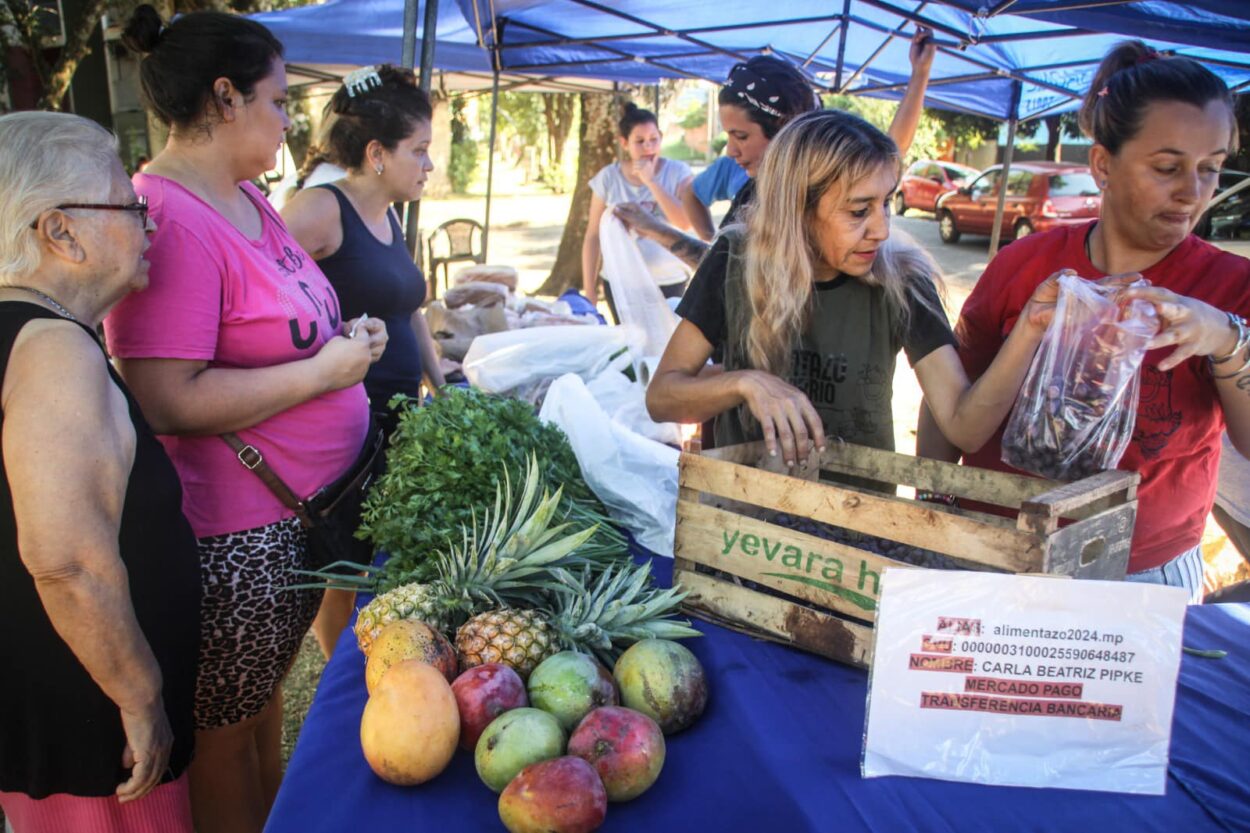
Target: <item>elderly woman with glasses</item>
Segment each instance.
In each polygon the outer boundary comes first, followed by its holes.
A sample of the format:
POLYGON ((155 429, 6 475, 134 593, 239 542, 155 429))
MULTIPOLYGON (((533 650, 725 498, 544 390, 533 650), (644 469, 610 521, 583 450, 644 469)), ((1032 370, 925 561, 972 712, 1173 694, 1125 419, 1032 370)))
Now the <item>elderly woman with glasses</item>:
POLYGON ((175 470, 95 336, 108 309, 147 283, 148 218, 116 155, 114 138, 101 127, 75 115, 29 112, 0 116, 0 444, 0 669, 0 806, 16 831, 191 831, 187 776, 194 735, 192 713, 199 634, 199 570, 194 534, 181 512, 181 490, 175 470))

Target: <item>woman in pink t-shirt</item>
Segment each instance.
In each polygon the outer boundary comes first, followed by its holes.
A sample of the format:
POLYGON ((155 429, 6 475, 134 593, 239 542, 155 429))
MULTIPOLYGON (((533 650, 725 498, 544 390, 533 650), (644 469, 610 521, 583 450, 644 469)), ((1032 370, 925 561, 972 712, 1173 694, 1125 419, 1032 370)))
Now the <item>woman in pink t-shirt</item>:
POLYGON ((232 431, 261 452, 268 465, 299 495, 308 495, 341 475, 358 456, 369 426, 368 402, 361 381, 386 344, 385 326, 369 319, 348 339, 335 292, 250 181, 272 167, 288 126, 282 46, 262 25, 233 15, 194 12, 165 27, 151 6, 141 6, 124 33, 126 46, 145 54, 140 74, 149 108, 172 131, 167 145, 133 181, 158 225, 149 252, 150 286, 113 310, 106 324, 110 350, 183 479, 185 512, 199 541, 203 595, 202 640, 196 698, 197 753, 190 769, 193 812, 199 833, 260 833, 280 780, 280 682, 317 610, 320 593, 288 590, 293 570, 308 566, 307 541, 298 521, 218 435, 232 431))

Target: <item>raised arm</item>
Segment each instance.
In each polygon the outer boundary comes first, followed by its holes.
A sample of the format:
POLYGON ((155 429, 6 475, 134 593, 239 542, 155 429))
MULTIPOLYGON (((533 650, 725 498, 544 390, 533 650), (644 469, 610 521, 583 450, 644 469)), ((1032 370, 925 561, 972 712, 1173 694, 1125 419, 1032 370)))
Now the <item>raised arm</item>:
POLYGON ((931 30, 921 27, 913 37, 909 55, 912 66, 912 73, 904 96, 887 132, 899 148, 900 156, 906 158, 923 112, 923 105, 936 48, 931 30))
MULTIPOLYGON (((684 231, 690 229, 690 221, 682 204, 675 194, 669 192, 657 178, 661 160, 657 158, 652 160, 638 160, 633 168, 663 212, 667 221, 680 230, 684 231)), ((678 186, 687 185, 692 177, 687 177, 678 186)), ((672 164, 667 161, 662 164, 672 164)))

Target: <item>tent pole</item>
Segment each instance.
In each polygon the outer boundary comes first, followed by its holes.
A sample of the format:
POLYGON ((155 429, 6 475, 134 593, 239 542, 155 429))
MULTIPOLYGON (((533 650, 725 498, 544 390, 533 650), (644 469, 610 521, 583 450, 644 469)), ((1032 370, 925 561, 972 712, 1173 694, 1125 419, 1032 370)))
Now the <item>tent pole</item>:
POLYGON ((419 84, 422 91, 428 94, 431 88, 433 75, 439 0, 426 0, 421 43, 421 60, 419 80, 419 84))
POLYGON ((838 92, 842 92, 842 79, 847 33, 850 21, 850 0, 844 0, 843 10, 841 18, 841 27, 836 66, 834 88, 838 92))
POLYGON ((402 66, 410 69, 415 66, 416 40, 416 32, 419 4, 419 0, 405 0, 402 40, 402 66))
MULTIPOLYGON (((426 0, 425 14, 423 22, 421 60, 419 83, 422 90, 428 94, 432 80, 438 0, 426 0)), ((405 68, 413 69, 415 60, 416 26, 419 0, 405 0, 402 63, 405 68)), ((407 203, 404 220, 405 242, 415 262, 421 265, 420 216, 420 200, 407 203)))
POLYGON ((493 173, 497 130, 499 91, 499 72, 497 68, 493 75, 491 114, 488 156, 488 172, 485 217, 482 245, 483 257, 487 259, 491 221, 491 210, 493 191, 493 173))
POLYGON ((999 191, 988 256, 992 260, 998 252, 1001 237, 1002 225, 1005 208, 1005 201, 1014 149, 1014 144, 1018 120, 1018 112, 1022 89, 1021 81, 1013 81, 1011 117, 1008 121, 1008 133, 1003 164, 1000 175, 998 190, 999 191))

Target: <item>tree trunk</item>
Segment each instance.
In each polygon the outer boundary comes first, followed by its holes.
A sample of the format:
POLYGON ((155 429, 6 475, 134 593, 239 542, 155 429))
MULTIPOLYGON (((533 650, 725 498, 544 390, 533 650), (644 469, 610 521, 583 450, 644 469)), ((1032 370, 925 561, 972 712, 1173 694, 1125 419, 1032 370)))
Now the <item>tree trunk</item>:
POLYGON ((51 70, 44 88, 44 94, 38 105, 40 109, 59 110, 62 102, 69 90, 72 79, 80 63, 90 52, 88 43, 107 6, 107 0, 91 0, 83 9, 80 17, 71 28, 66 21, 66 41, 55 66, 51 70))
POLYGON ((573 93, 546 94, 543 99, 545 115, 551 152, 550 157, 557 168, 562 163, 563 151, 574 120, 576 99, 573 93))
POLYGON ((574 194, 552 272, 537 293, 541 295, 558 295, 571 286, 580 290, 582 285, 581 254, 583 240, 587 226, 591 195, 589 180, 601 169, 616 160, 615 111, 615 96, 607 93, 583 93, 579 95, 581 105, 581 121, 579 133, 579 157, 574 194))
POLYGON ((1062 134, 1061 115, 1053 115, 1044 117, 1044 122, 1048 132, 1048 137, 1046 150, 1044 159, 1057 162, 1060 161, 1060 145, 1062 134))

